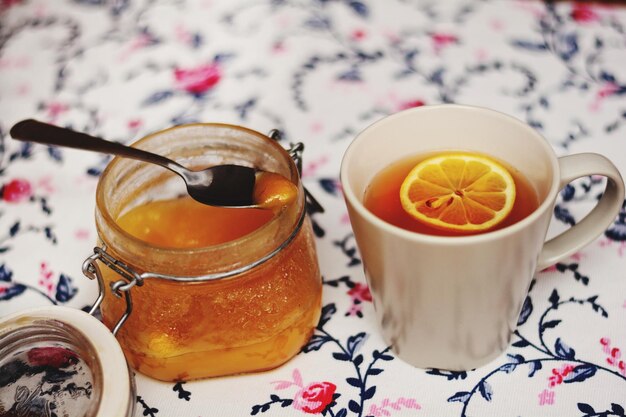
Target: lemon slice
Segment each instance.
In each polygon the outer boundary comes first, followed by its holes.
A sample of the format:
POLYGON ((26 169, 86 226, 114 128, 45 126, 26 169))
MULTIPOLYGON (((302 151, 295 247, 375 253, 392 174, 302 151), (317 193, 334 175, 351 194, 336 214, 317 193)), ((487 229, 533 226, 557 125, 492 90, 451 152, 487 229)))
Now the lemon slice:
POLYGON ((465 232, 479 232, 489 230, 504 220, 512 210, 516 195, 515 183, 509 171, 498 162, 484 155, 457 152, 439 154, 424 160, 416 165, 409 173, 400 187, 400 198, 403 209, 418 221, 438 229, 465 232))

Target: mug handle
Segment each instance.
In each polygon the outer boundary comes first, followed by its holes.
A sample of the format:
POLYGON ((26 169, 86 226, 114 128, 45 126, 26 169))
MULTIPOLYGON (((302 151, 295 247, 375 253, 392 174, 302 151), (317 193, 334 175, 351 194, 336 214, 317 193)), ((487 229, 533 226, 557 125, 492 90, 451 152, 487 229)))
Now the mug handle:
POLYGON ((605 191, 595 207, 579 222, 559 235, 545 242, 537 262, 537 272, 556 263, 560 260, 574 253, 589 243, 605 231, 617 215, 624 201, 624 182, 619 172, 613 163, 605 157, 599 154, 589 153, 581 153, 558 158, 560 169, 560 190, 572 181, 578 178, 591 175, 599 175, 607 177, 607 183, 605 191))

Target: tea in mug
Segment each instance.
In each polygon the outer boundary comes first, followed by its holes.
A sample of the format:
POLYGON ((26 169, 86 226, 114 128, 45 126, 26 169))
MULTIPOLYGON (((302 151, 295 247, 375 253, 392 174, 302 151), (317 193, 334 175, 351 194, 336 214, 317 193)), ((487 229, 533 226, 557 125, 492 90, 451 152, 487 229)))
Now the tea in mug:
POLYGON ((393 163, 376 174, 364 194, 364 204, 367 209, 386 222, 409 231, 437 236, 460 236, 478 234, 501 229, 522 220, 535 210, 539 204, 537 194, 523 174, 506 163, 488 155, 459 151, 447 151, 414 155, 393 163), (483 191, 465 199, 463 187, 471 183, 468 189, 479 188, 483 191), (416 205, 410 198, 421 199, 424 195, 429 196, 416 205))

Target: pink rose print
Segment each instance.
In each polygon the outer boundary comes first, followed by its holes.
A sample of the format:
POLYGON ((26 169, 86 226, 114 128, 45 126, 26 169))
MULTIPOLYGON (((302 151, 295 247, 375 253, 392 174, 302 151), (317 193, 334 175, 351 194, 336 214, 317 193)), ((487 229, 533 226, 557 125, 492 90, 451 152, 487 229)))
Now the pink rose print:
MULTIPOLYGON (((333 403, 335 399, 339 394, 335 395, 336 389, 336 385, 327 381, 311 383, 305 386, 301 375, 299 369, 294 369, 292 373, 292 381, 285 380, 272 382, 276 390, 283 390, 294 387, 298 387, 299 389, 292 399, 280 399, 277 395, 272 395, 274 402, 278 401, 283 403, 283 407, 291 405, 296 409, 309 414, 317 414, 322 412, 333 403)), ((262 407, 267 407, 270 405, 267 404, 255 406, 257 410, 262 409, 262 407)))
POLYGON ((293 402, 293 407, 310 414, 317 414, 324 410, 333 400, 333 396, 337 386, 329 382, 314 382, 299 391, 295 396, 293 402))
POLYGON ((205 93, 219 82, 221 78, 221 72, 219 66, 213 63, 199 66, 195 68, 187 69, 176 68, 174 74, 177 88, 197 95, 205 93))
POLYGON ((589 5, 585 4, 575 3, 572 9, 571 14, 572 19, 580 23, 587 23, 592 22, 598 20, 599 17, 589 5))
POLYGON ((30 184, 27 180, 21 179, 12 179, 9 183, 5 184, 2 190, 2 199, 8 202, 13 203, 18 203, 27 199, 32 195, 32 188, 30 184))

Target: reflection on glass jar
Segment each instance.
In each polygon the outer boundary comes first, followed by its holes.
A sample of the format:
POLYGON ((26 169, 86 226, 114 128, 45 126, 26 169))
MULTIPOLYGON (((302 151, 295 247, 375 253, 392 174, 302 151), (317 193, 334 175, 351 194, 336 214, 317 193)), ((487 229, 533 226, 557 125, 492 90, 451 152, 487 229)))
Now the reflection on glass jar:
MULTIPOLYGON (((295 164, 287 152, 274 141, 259 133, 240 127, 216 124, 196 124, 177 127, 151 135, 137 142, 135 146, 166 156, 194 170, 227 163, 246 165, 281 174, 298 186, 298 199, 275 213, 251 209, 221 209, 204 206, 188 198, 182 180, 162 168, 127 159, 114 159, 102 175, 97 191, 96 224, 101 242, 108 253, 144 277, 142 284, 131 289, 132 313, 117 335, 130 366, 147 375, 162 380, 183 380, 271 369, 293 357, 308 340, 319 318, 321 302, 321 281, 310 223, 305 216, 304 193, 295 164)), ((111 329, 127 309, 125 301, 108 293, 101 306, 103 320, 111 329)), ((107 288, 122 277, 103 264, 100 268, 107 288)))

